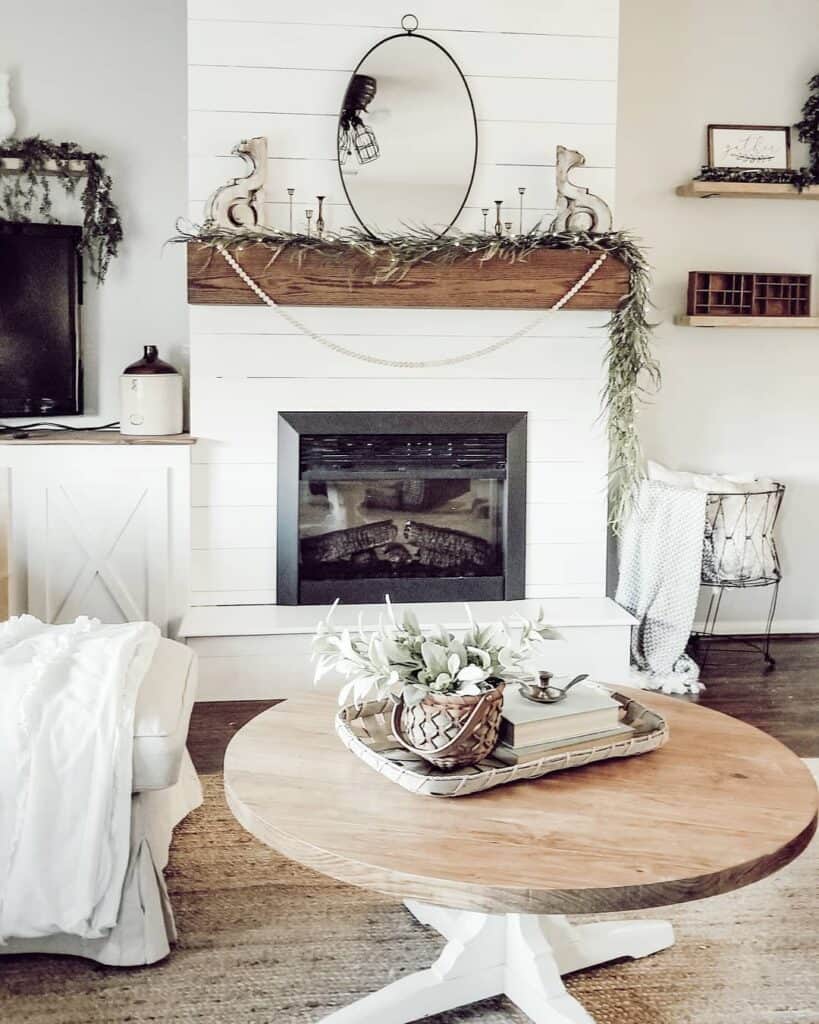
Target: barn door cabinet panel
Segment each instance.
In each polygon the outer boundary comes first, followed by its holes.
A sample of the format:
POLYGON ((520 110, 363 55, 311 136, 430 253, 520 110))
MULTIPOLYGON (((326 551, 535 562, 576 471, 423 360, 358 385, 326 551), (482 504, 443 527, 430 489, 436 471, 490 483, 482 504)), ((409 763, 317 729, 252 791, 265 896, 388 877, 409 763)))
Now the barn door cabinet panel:
POLYGON ((65 623, 85 614, 109 622, 148 620, 157 624, 165 635, 174 636, 188 604, 190 447, 171 445, 58 445, 0 445, 0 466, 5 466, 10 484, 8 535, 9 559, 9 614, 28 612, 48 622, 65 623))

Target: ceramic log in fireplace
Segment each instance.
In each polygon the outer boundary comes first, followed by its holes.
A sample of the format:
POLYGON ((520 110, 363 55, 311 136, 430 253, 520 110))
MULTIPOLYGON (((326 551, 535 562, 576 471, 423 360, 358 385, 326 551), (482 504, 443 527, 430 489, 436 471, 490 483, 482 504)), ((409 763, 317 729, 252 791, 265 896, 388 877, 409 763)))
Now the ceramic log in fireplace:
POLYGON ((338 598, 349 603, 379 603, 388 594, 395 601, 462 601, 524 598, 526 413, 289 412, 278 414, 277 592, 279 604, 325 604, 338 598))

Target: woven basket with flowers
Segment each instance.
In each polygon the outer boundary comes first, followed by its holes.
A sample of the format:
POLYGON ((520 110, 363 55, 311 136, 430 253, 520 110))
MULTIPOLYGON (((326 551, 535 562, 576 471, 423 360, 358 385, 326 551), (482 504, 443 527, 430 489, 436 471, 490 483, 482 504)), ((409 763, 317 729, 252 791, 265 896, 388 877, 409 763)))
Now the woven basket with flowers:
POLYGON ((317 628, 313 643, 317 680, 332 670, 339 671, 346 681, 340 692, 339 703, 360 705, 365 699, 393 698, 392 727, 397 742, 442 770, 477 764, 491 753, 498 741, 505 684, 531 680, 534 672, 527 665, 535 645, 549 639, 558 639, 560 635, 543 621, 542 610, 535 621, 521 618, 517 624, 504 621, 481 626, 475 623, 467 606, 469 625, 460 637, 442 626, 422 629, 414 612, 407 608, 399 621, 388 599, 386 620, 369 630, 334 629, 331 619, 333 609, 317 628))

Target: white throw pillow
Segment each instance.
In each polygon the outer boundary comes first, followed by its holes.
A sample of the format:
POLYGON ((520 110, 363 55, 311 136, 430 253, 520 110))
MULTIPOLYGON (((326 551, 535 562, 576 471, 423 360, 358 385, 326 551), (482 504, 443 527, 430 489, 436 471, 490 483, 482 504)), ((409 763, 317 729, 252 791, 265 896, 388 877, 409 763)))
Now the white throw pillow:
POLYGON ((770 534, 769 512, 771 505, 765 492, 774 489, 774 482, 768 478, 757 479, 754 474, 706 474, 673 470, 650 460, 647 465, 648 477, 676 487, 705 491, 714 496, 707 501, 702 573, 702 581, 716 583, 753 581, 771 576, 774 568, 773 553, 767 538, 770 534))
POLYGON ((672 486, 688 488, 714 493, 745 493, 752 490, 757 490, 759 482, 755 474, 747 473, 719 475, 673 470, 659 463, 648 460, 647 466, 648 479, 657 480, 672 486))

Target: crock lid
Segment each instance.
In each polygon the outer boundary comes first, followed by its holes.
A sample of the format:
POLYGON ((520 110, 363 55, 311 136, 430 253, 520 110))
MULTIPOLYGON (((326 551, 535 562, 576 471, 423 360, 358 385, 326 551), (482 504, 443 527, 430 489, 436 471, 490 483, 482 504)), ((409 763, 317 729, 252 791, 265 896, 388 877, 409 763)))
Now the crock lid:
POLYGON ((151 345, 145 345, 143 357, 139 360, 129 365, 123 372, 125 374, 177 374, 178 372, 173 366, 159 358, 157 346, 151 345))

